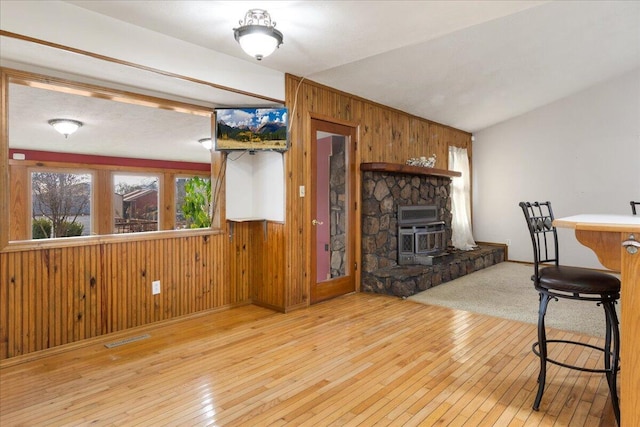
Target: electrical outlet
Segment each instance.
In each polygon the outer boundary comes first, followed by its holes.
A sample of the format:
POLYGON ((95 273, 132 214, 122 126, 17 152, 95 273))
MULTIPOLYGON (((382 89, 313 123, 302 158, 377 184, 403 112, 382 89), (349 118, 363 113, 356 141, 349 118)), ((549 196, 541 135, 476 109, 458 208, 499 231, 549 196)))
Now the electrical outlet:
POLYGON ((506 245, 509 246, 511 245, 511 239, 506 239, 506 245))
POLYGON ((152 294, 155 295, 160 294, 161 292, 161 282, 158 280, 154 281, 152 281, 152 294))
POLYGON ((299 197, 305 197, 305 186, 299 186, 299 197))

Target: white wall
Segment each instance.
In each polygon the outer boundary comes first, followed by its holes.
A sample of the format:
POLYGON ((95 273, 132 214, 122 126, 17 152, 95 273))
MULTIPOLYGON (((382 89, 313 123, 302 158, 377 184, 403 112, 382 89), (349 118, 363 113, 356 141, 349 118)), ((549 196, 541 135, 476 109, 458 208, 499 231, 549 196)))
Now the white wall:
POLYGON ((237 219, 256 218, 282 222, 284 218, 284 171, 283 154, 278 152, 258 151, 252 156, 247 152, 231 152, 228 156, 226 167, 226 218, 231 219, 237 219))
MULTIPOLYGON (((556 218, 583 213, 603 213, 630 214, 629 200, 640 200, 640 68, 626 74, 516 118, 477 132, 473 145, 473 218, 474 236, 478 241, 503 242, 511 241, 509 256, 510 260, 533 261, 531 244, 522 213, 518 205, 520 201, 551 201, 556 218)), ((572 230, 559 229, 561 264, 598 268, 602 268, 594 254, 577 242, 572 230)))
POLYGON ((284 206, 285 202, 284 197, 285 189, 284 166, 284 154, 277 152, 261 152, 256 154, 254 161, 253 177, 254 189, 254 214, 269 220, 274 221, 284 222, 284 206))
MULTIPOLYGON (((277 99, 285 99, 284 73, 264 67, 253 61, 243 60, 208 49, 84 9, 69 3, 57 1, 1 1, 0 6, 0 28, 12 32, 150 67, 277 99)), ((259 152, 254 156, 247 155, 235 162, 229 160, 227 171, 227 218, 257 217, 277 221, 284 221, 284 177, 282 155, 278 153, 259 152)), ((115 80, 133 79, 143 87, 157 90, 151 81, 157 76, 145 72, 138 76, 130 69, 125 77, 122 65, 90 60, 81 66, 95 67, 109 71, 115 80)), ((221 91, 213 91, 202 85, 186 83, 170 78, 171 83, 180 92, 196 89, 199 94, 196 99, 204 98, 212 105, 230 103, 221 91)), ((39 65, 48 66, 57 71, 80 72, 71 66, 59 68, 55 58, 75 55, 60 51, 44 64, 45 58, 39 58, 39 65)), ((1 39, 3 49, 15 48, 15 41, 5 37, 1 39)), ((18 63, 30 64, 30 54, 12 59, 18 63)), ((29 49, 48 49, 17 41, 29 49)), ((242 95, 242 102, 251 102, 251 96, 242 95)), ((94 70, 86 75, 98 76, 98 72, 94 70)), ((230 158, 237 158, 240 153, 231 153, 230 158)), ((172 92, 168 86, 163 91, 172 92)))
MULTIPOLYGON (((0 1, 0 29, 64 45, 158 69, 277 99, 284 99, 284 73, 267 68, 259 64, 220 53, 103 15, 82 8, 69 3, 57 1, 0 1)), ((222 100, 210 99, 215 104, 225 102, 222 100)), ((45 58, 39 58, 40 65, 44 65, 45 58)), ((108 67, 112 66, 98 61, 101 66, 108 67)), ((160 2, 149 7, 162 7, 160 2)))
POLYGON ((226 188, 225 186, 226 219, 232 219, 247 218, 254 217, 253 196, 253 160, 247 152, 230 152, 227 157, 225 178, 226 188))

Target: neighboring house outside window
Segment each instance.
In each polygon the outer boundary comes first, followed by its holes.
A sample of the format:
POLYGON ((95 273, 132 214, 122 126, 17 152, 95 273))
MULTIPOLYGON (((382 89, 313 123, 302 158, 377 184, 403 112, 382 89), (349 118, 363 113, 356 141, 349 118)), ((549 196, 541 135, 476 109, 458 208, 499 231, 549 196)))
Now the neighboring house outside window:
POLYGON ((114 174, 114 233, 129 233, 151 231, 158 231, 158 209, 159 203, 158 184, 159 178, 154 175, 130 175, 114 174))

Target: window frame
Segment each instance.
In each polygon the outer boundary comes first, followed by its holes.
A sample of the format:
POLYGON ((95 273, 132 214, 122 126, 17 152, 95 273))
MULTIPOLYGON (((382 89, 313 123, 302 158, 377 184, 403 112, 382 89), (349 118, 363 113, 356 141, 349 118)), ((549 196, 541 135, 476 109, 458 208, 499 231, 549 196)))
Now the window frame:
POLYGON ((166 227, 167 221, 175 223, 175 213, 164 215, 168 212, 175 212, 173 189, 168 190, 162 182, 174 182, 173 177, 179 175, 196 175, 208 177, 212 183, 216 182, 215 176, 224 181, 224 174, 219 173, 224 166, 223 153, 212 151, 208 173, 192 170, 128 167, 113 165, 91 164, 76 168, 77 165, 50 161, 13 160, 9 158, 9 125, 8 110, 9 84, 36 85, 50 87, 54 86, 64 90, 88 92, 93 96, 122 100, 148 106, 210 116, 212 130, 215 124, 213 109, 195 105, 63 79, 22 71, 0 67, 0 106, 3 113, 0 119, 0 187, 2 191, 0 195, 0 252, 18 251, 35 247, 59 247, 96 244, 124 240, 150 240, 178 236, 222 234, 221 224, 225 224, 224 213, 224 191, 215 206, 214 221, 211 227, 196 229, 178 229, 166 227), (22 169, 27 178, 23 185, 31 185, 31 170, 82 170, 92 174, 92 236, 86 236, 43 239, 31 239, 31 202, 24 208, 28 215, 28 220, 20 226, 27 227, 29 239, 10 239, 11 223, 15 209, 11 204, 11 168, 22 169), (114 185, 106 186, 104 180, 114 172, 123 173, 151 173, 160 175, 159 204, 159 231, 117 234, 113 233, 113 207, 110 199, 101 194, 114 185), (112 225, 111 232, 105 232, 107 223, 112 225), (109 221, 105 222, 105 215, 101 212, 109 212, 109 221))
MULTIPOLYGON (((96 226, 95 215, 95 184, 96 174, 91 169, 66 167, 61 168, 41 167, 31 166, 27 167, 29 196, 26 197, 26 204, 27 208, 25 213, 28 217, 25 222, 28 224, 27 231, 28 241, 41 241, 65 239, 70 237, 57 237, 45 239, 33 239, 33 229, 32 224, 34 219, 33 216, 33 173, 48 173, 86 175, 90 175, 90 199, 89 203, 90 215, 90 226, 89 235, 93 235, 96 226)), ((88 237, 86 236, 76 236, 79 237, 88 237)))
MULTIPOLYGON (((163 174, 156 172, 142 172, 128 173, 125 171, 112 171, 110 175, 111 177, 111 185, 112 195, 116 194, 116 184, 115 179, 117 175, 130 176, 139 176, 152 177, 157 179, 157 211, 156 230, 149 230, 149 232, 153 232, 162 231, 163 215, 161 207, 166 204, 162 201, 163 187, 165 184, 163 174)), ((119 233, 116 231, 115 214, 115 209, 111 209, 111 221, 113 229, 113 234, 125 234, 138 233, 142 231, 124 233, 119 233)))

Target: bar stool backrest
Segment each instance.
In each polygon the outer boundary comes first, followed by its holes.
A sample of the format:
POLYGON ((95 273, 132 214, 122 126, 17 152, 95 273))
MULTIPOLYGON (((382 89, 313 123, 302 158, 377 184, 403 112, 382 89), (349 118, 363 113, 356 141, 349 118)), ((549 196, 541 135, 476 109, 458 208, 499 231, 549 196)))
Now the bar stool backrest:
POLYGON ((522 209, 527 223, 533 247, 535 277, 539 277, 539 265, 545 263, 552 263, 559 266, 559 254, 557 232, 553 224, 554 217, 550 202, 520 202, 519 205, 522 209))

